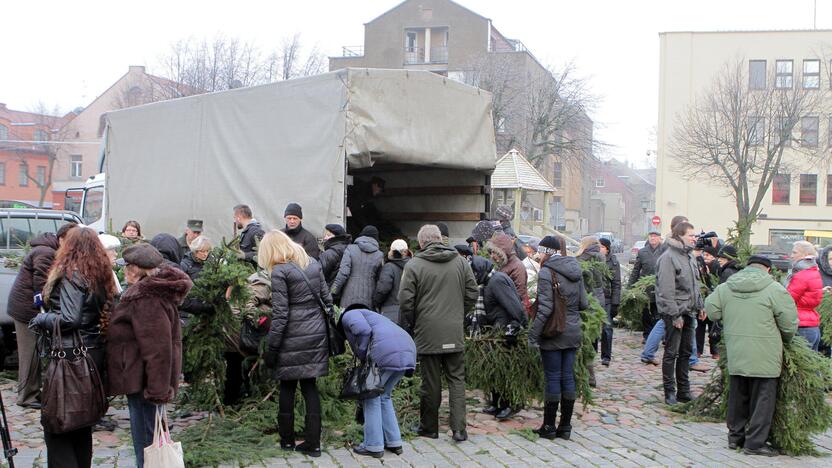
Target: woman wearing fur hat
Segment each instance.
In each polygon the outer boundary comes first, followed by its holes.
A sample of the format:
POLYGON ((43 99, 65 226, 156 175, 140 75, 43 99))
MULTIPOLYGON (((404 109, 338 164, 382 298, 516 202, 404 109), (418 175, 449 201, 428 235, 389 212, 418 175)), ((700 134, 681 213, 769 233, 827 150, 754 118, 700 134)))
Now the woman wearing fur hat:
POLYGON ((528 315, 530 311, 530 303, 527 286, 527 276, 526 269, 522 262, 516 255, 513 238, 505 234, 496 234, 486 245, 490 257, 497 266, 498 270, 508 275, 512 280, 515 286, 517 293, 523 304, 528 315))
POLYGON ((397 296, 403 271, 405 266, 412 256, 405 241, 401 239, 395 239, 391 245, 387 257, 387 261, 382 268, 379 277, 373 297, 373 302, 376 310, 395 323, 400 325, 399 314, 399 305, 397 296))
POLYGON ((136 244, 124 250, 123 257, 126 263, 125 276, 128 286, 112 315, 107 337, 108 367, 110 378, 109 395, 127 395, 133 444, 138 467, 143 467, 143 449, 152 443, 155 417, 157 406, 172 401, 176 394, 182 367, 182 347, 181 326, 178 313, 178 306, 192 287, 191 279, 183 272, 164 262, 162 255, 150 244, 136 244))
MULTIPOLYGON (((87 228, 71 229, 61 243, 43 289, 45 313, 39 313, 31 321, 28 327, 48 335, 56 324, 62 332, 61 343, 54 343, 70 355, 76 346, 74 334, 77 330, 87 352, 92 358, 100 374, 104 374, 105 359, 104 340, 101 328, 106 328, 108 311, 112 304, 116 288, 109 259, 94 230, 87 228)), ((92 425, 62 433, 53 433, 44 429, 44 439, 46 444, 49 466, 62 467, 90 467, 92 462, 92 425)), ((49 387, 48 373, 44 382, 44 388, 49 387)))

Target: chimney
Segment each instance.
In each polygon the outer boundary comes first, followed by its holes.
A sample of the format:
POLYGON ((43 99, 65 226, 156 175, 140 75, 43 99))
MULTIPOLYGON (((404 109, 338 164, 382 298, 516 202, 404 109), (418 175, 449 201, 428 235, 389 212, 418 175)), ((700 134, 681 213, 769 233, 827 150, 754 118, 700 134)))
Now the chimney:
POLYGON ((144 74, 145 72, 145 67, 143 66, 129 66, 128 73, 134 73, 144 74))

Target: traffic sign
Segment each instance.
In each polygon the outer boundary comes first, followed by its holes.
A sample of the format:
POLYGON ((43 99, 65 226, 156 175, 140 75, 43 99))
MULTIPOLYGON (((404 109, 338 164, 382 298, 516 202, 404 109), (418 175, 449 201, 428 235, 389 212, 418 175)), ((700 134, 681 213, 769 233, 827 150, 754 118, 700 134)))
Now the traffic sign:
POLYGON ((661 223, 661 218, 658 216, 653 216, 651 221, 654 226, 659 226, 661 223))

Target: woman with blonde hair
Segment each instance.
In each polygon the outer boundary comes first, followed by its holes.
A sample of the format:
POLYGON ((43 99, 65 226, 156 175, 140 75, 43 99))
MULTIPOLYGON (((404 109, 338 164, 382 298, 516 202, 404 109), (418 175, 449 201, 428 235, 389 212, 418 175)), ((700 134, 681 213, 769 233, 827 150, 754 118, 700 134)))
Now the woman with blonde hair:
POLYGON ((258 265, 271 273, 272 307, 272 318, 264 359, 268 367, 273 369, 273 377, 280 382, 278 429, 281 439, 281 448, 300 452, 313 457, 320 457, 321 413, 320 397, 316 385, 316 378, 328 374, 328 352, 326 323, 319 299, 329 308, 333 302, 320 265, 317 261, 311 261, 305 250, 280 231, 274 230, 267 233, 260 242, 258 250, 258 265), (294 430, 294 406, 296 389, 299 383, 306 407, 305 430, 304 442, 296 446, 294 430))

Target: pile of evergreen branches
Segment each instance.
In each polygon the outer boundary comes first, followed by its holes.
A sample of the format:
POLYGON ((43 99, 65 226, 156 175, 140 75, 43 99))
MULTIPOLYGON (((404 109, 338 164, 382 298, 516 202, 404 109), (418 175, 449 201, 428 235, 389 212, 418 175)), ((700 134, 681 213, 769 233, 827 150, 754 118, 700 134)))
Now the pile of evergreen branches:
POLYGON ((649 275, 641 278, 630 287, 623 290, 621 296, 621 301, 619 307, 619 319, 626 328, 637 331, 642 331, 642 314, 643 310, 649 307, 654 291, 656 280, 655 275, 649 275))

